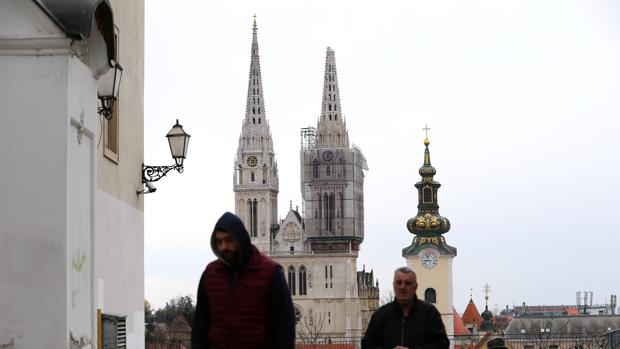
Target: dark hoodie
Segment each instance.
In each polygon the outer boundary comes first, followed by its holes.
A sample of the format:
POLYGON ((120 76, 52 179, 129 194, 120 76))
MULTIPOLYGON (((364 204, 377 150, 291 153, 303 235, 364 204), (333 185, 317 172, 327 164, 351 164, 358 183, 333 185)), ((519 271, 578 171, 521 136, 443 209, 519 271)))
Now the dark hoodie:
MULTIPOLYGON (((226 212, 216 223, 211 236, 211 248, 220 261, 226 266, 232 287, 234 287, 235 281, 239 272, 243 271, 254 254, 261 253, 251 243, 249 235, 242 222, 236 215, 226 212), (223 259, 217 249, 214 239, 216 231, 224 231, 229 232, 237 243, 239 259, 236 263, 229 263, 223 259)), ((295 334, 295 327, 294 310, 288 286, 285 280, 282 268, 278 266, 274 271, 269 296, 269 318, 271 323, 273 348, 282 349, 294 348, 295 334)), ((211 314, 208 295, 205 287, 206 277, 206 268, 199 282, 196 307, 192 329, 192 349, 209 349, 208 334, 211 322, 211 314)))

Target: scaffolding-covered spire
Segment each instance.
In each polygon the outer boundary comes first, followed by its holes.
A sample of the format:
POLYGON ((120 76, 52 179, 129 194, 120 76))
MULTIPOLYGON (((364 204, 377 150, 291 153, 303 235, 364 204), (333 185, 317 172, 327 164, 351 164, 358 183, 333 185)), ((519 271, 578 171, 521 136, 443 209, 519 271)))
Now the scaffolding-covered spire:
POLYGON ((321 114, 318 122, 316 143, 318 147, 343 148, 349 148, 349 143, 348 134, 341 107, 340 100, 337 73, 334 49, 328 47, 326 54, 322 105, 321 114))

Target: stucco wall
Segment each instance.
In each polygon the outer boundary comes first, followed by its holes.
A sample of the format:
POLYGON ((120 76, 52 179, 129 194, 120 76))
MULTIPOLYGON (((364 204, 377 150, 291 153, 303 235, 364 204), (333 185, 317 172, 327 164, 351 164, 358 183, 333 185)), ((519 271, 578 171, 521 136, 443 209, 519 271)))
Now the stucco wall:
MULTIPOLYGON (((141 185, 141 171, 144 160, 144 0, 123 1, 111 0, 114 13, 114 18, 119 34, 119 63, 124 67, 119 99, 119 154, 118 164, 103 156, 104 148, 102 144, 98 150, 98 188, 104 191, 126 203, 143 211, 143 196, 137 196, 136 191, 141 185)), ((162 141, 165 142, 164 137, 162 132, 162 141)))
POLYGON ((4 56, 0 55, 0 104, 2 108, 0 119, 0 158, 3 164, 0 179, 0 290, 0 345, 14 341, 16 348, 63 347, 65 343, 66 293, 66 193, 67 189, 66 172, 67 165, 66 142, 68 129, 67 116, 67 56, 4 56))

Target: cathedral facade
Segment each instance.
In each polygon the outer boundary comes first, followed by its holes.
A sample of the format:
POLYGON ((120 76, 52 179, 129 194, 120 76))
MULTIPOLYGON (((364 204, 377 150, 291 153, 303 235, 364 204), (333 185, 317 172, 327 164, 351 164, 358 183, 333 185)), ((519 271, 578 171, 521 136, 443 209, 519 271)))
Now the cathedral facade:
POLYGON ((278 172, 271 134, 265 113, 258 46, 256 21, 254 21, 247 103, 234 166, 235 213, 242 219, 251 237, 252 243, 283 266, 296 310, 298 340, 310 342, 320 339, 339 338, 358 338, 362 336, 372 313, 379 305, 379 288, 372 272, 358 271, 357 260, 359 249, 364 237, 364 200, 363 191, 364 171, 368 169, 365 158, 360 149, 350 143, 348 132, 341 108, 334 50, 328 47, 326 56, 322 106, 317 126, 302 129, 300 180, 302 199, 302 212, 291 207, 282 221, 277 220, 278 172))

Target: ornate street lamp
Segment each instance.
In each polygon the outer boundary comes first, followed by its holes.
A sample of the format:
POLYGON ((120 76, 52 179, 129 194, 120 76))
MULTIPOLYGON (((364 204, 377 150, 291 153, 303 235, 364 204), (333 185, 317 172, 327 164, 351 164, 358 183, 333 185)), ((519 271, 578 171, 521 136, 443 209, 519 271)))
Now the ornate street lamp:
POLYGON ((157 189, 151 183, 157 181, 160 179, 173 169, 180 173, 182 173, 184 169, 183 162, 186 157, 190 135, 185 132, 177 119, 176 123, 168 133, 167 136, 172 156, 175 161, 175 165, 165 166, 147 166, 143 164, 142 182, 147 188, 136 193, 139 195, 153 192, 157 189))
POLYGON ((101 103, 101 104, 97 112, 108 120, 112 119, 112 112, 114 103, 118 99, 123 69, 121 65, 113 60, 110 60, 110 69, 100 78, 98 86, 98 97, 101 103))

